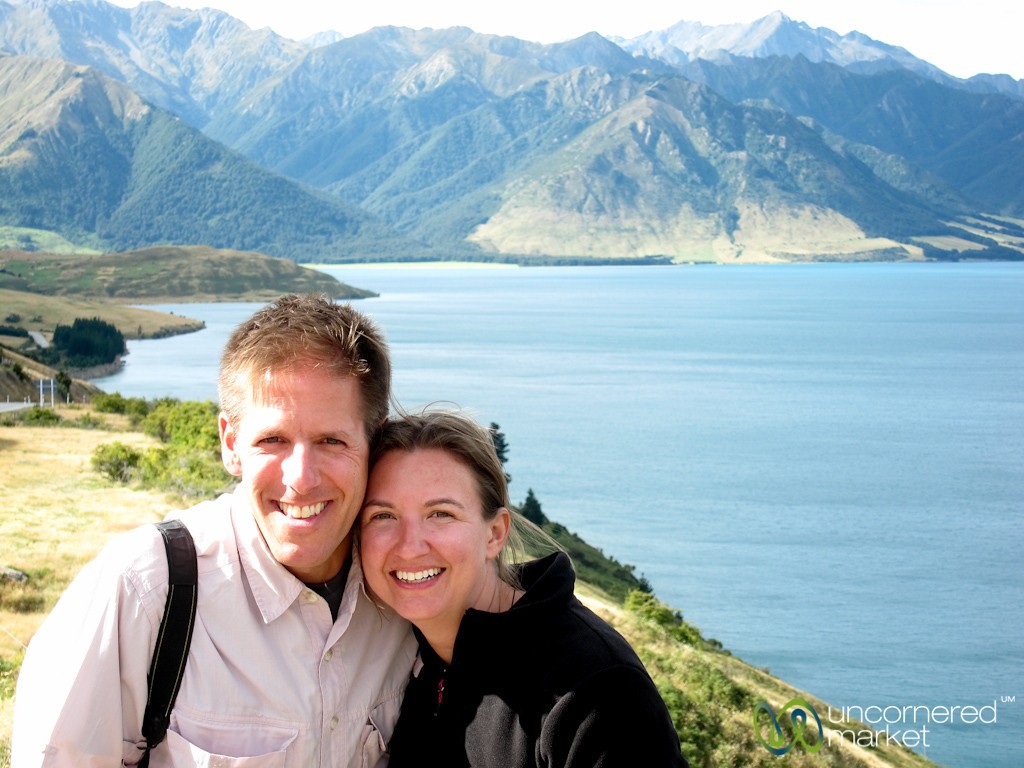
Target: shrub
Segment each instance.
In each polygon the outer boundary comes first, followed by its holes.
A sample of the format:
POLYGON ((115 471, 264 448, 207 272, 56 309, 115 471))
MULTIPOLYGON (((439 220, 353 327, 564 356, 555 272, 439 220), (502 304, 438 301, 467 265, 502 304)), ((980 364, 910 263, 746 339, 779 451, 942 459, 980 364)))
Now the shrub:
POLYGON ((139 466, 140 477, 144 485, 168 490, 187 500, 208 497, 225 490, 231 481, 217 455, 185 445, 170 445, 150 449, 143 454, 139 466))
POLYGON ((219 456, 219 437, 217 419, 218 410, 216 405, 210 402, 160 400, 155 403, 152 409, 142 422, 143 431, 165 443, 184 446, 206 451, 219 456))
POLYGON ((86 413, 79 416, 70 423, 75 427, 83 429, 101 429, 105 427, 105 423, 94 415, 86 413))
POLYGON ((39 406, 35 406, 22 413, 21 419, 24 424, 35 426, 53 426, 61 423, 62 419, 53 409, 39 406))
POLYGON ((703 648, 708 647, 698 630, 684 621, 681 613, 670 608, 649 592, 638 590, 633 590, 626 596, 625 607, 641 618, 654 623, 666 629, 670 635, 675 639, 691 645, 703 648))
POLYGON ((140 452, 120 442, 114 442, 98 446, 95 450, 91 459, 92 467, 99 473, 116 482, 129 482, 137 473, 142 456, 140 452))
POLYGON ((128 416, 133 424, 137 424, 148 415, 150 408, 146 400, 142 398, 126 398, 117 392, 108 394, 104 393, 93 396, 91 403, 98 412, 122 414, 128 416))
POLYGON ((91 398, 91 403, 97 412, 107 413, 124 414, 125 410, 126 399, 119 393, 102 393, 95 395, 91 398))

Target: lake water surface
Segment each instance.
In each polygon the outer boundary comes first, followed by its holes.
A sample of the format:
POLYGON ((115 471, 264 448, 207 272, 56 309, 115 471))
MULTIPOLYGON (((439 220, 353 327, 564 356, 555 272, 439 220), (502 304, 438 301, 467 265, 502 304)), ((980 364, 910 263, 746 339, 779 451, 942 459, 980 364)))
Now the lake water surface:
MULTIPOLYGON (((508 438, 514 501, 533 489, 547 514, 649 578, 658 596, 735 654, 838 706, 997 706, 997 723, 930 727, 928 757, 953 766, 1019 766, 1024 757, 1024 264, 866 264, 763 267, 445 268, 363 266, 324 268, 341 280, 382 294, 357 305, 381 323, 393 348, 398 398, 408 408, 443 399, 470 408, 481 422, 498 422, 508 438)), ((216 361, 228 332, 257 305, 211 304, 161 307, 208 322, 201 333, 163 340, 132 342, 124 371, 96 383, 129 396, 215 399, 216 361)))

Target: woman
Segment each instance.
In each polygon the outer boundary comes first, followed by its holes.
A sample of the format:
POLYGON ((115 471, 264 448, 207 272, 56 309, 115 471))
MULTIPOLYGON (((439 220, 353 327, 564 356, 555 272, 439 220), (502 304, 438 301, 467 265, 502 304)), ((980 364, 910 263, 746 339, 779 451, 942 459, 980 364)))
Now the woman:
POLYGON ((397 419, 386 424, 371 454, 371 472, 361 518, 361 558, 366 580, 374 595, 414 624, 421 649, 390 746, 390 767, 531 766, 686 766, 668 712, 648 674, 625 640, 573 596, 574 574, 568 557, 562 551, 519 566, 509 566, 509 549, 517 548, 505 477, 488 432, 460 414, 436 411, 397 419))

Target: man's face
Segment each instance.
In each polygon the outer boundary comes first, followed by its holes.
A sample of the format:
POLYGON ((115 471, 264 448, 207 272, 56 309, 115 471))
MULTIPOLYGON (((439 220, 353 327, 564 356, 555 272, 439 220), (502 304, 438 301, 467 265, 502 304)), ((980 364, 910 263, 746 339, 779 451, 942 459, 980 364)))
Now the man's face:
POLYGON ((239 423, 231 425, 221 413, 220 428, 223 461, 228 471, 241 479, 241 485, 247 490, 253 515, 274 558, 305 583, 329 580, 340 571, 351 548, 350 530, 358 514, 365 494, 369 448, 362 418, 359 385, 355 377, 334 375, 311 367, 303 367, 274 375, 263 396, 256 400, 251 387, 239 423))

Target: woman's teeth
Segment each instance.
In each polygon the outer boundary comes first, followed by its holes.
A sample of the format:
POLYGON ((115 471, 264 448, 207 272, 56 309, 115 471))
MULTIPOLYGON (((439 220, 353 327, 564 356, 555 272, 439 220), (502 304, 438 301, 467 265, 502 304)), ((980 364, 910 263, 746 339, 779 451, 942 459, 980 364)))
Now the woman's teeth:
POLYGON ((421 582, 438 575, 442 572, 442 568, 432 568, 430 569, 415 572, 407 571, 395 571, 395 575, 398 580, 411 583, 421 582))

